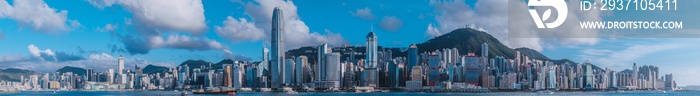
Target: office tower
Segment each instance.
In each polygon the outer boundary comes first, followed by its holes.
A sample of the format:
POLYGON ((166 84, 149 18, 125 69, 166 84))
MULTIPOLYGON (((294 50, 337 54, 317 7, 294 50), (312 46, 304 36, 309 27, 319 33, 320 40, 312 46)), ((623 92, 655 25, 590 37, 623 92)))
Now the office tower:
POLYGON ((285 68, 284 75, 285 73, 284 77, 284 81, 283 81, 285 85, 289 85, 288 86, 293 84, 295 79, 294 77, 295 75, 295 63, 294 59, 285 59, 285 64, 288 64, 283 68, 285 68))
POLYGON ((489 58, 489 55, 488 57, 489 53, 489 49, 488 51, 489 48, 487 43, 483 43, 481 46, 481 55, 482 53, 481 57, 484 58, 489 58))
POLYGON ((547 64, 548 68, 548 73, 547 71, 548 77, 548 89, 552 90, 556 90, 556 88, 557 84, 556 84, 555 65, 552 65, 554 64, 550 62, 550 64, 547 64))
POLYGON ((271 60, 271 64, 272 70, 271 68, 272 77, 271 75, 272 81, 272 88, 279 88, 279 86, 283 83, 284 79, 284 70, 285 66, 284 61, 285 57, 284 40, 283 36, 284 28, 284 16, 282 11, 279 7, 275 7, 273 11, 272 22, 271 40, 272 48, 271 60))
POLYGON ((213 80, 214 82, 213 78, 214 79, 213 75, 214 77, 214 70, 211 70, 207 72, 205 76, 206 79, 204 83, 206 84, 204 85, 208 87, 212 87, 214 86, 213 83, 214 85, 213 80))
POLYGON ((418 56, 419 55, 417 46, 415 44, 411 44, 409 47, 409 48, 407 52, 407 64, 406 68, 413 68, 413 66, 417 66, 419 63, 420 62, 418 56))
POLYGON ((317 87, 324 88, 335 88, 340 87, 340 82, 341 76, 340 78, 341 73, 339 72, 341 72, 340 67, 341 69, 340 58, 340 53, 326 53, 325 57, 325 61, 322 61, 325 65, 318 69, 322 69, 318 72, 323 74, 322 78, 321 77, 319 82, 318 80, 317 87))
POLYGON ((630 86, 638 86, 638 82, 637 84, 638 80, 638 72, 637 68, 636 63, 633 63, 633 67, 632 71, 633 69, 631 76, 632 74, 632 79, 631 77, 632 81, 631 79, 632 83, 631 81, 632 85, 630 86))
POLYGON ((665 85, 664 83, 665 90, 674 90, 675 88, 675 82, 673 78, 673 75, 671 74, 667 74, 663 77, 665 77, 665 85))
POLYGON ((331 52, 332 51, 329 47, 328 49, 327 43, 326 45, 325 43, 320 45, 317 48, 317 58, 315 70, 315 81, 321 81, 323 77, 324 79, 325 77, 326 72, 325 69, 325 65, 326 67, 325 60, 326 54, 331 52))
POLYGON ((254 88, 259 88, 261 87, 257 86, 260 82, 258 79, 257 73, 258 71, 256 70, 258 70, 257 66, 253 65, 246 65, 245 70, 245 84, 243 84, 247 87, 254 88))
POLYGON ((305 77, 309 75, 308 74, 304 72, 304 66, 308 66, 308 61, 306 56, 300 56, 296 58, 296 62, 295 75, 295 83, 299 84, 297 85, 303 85, 301 84, 306 83, 304 80, 305 77))
POLYGON ((593 88, 595 86, 594 81, 593 70, 590 62, 589 61, 585 61, 584 63, 585 67, 585 82, 584 86, 586 86, 583 88, 589 89, 593 88))
POLYGON ((114 81, 114 76, 115 74, 113 69, 108 69, 107 72, 108 73, 107 78, 107 82, 110 83, 114 83, 113 79, 114 81))
POLYGON ((140 88, 142 87, 141 81, 141 77, 143 73, 143 72, 140 67, 139 68, 136 64, 135 66, 135 70, 134 83, 135 81, 134 85, 135 87, 140 88))
POLYGON ((429 60, 428 59, 429 64, 427 70, 428 74, 427 85, 430 86, 435 86, 440 80, 440 75, 439 71, 441 70, 441 63, 443 63, 441 59, 440 61, 440 55, 435 53, 439 53, 440 52, 436 52, 434 53, 433 53, 428 56, 429 60))
POLYGON ((377 64, 377 53, 378 49, 377 40, 377 36, 375 36, 375 33, 370 31, 366 37, 366 59, 365 59, 367 63, 366 62, 364 68, 376 68, 377 64))
POLYGON ((244 78, 243 74, 244 68, 243 70, 243 65, 239 63, 240 64, 234 64, 236 65, 232 66, 232 70, 233 76, 231 77, 233 77, 232 81, 229 82, 232 82, 232 87, 235 88, 242 88, 243 86, 243 76, 244 78))
POLYGON ((90 68, 89 68, 85 71, 87 71, 85 75, 86 76, 85 80, 86 78, 86 81, 93 81, 95 77, 94 77, 93 73, 94 75, 94 69, 90 68))
POLYGON ((401 72, 399 70, 399 65, 403 65, 395 61, 395 59, 394 59, 388 62, 388 69, 389 79, 388 84, 389 82, 389 87, 398 88, 400 83, 399 81, 401 80, 400 74, 401 72))
POLYGON ((327 73, 325 77, 326 77, 326 80, 331 81, 339 81, 340 79, 340 70, 341 66, 340 61, 340 56, 342 56, 338 53, 327 53, 325 57, 326 59, 325 64, 328 66, 325 66, 326 73, 327 73))
POLYGON ((378 48, 377 41, 377 37, 374 32, 370 31, 366 37, 366 60, 363 66, 365 69, 363 72, 363 77, 362 75, 363 82, 362 86, 365 86, 374 87, 378 85, 378 79, 377 62, 377 58, 378 52, 377 54, 378 48))
POLYGON ((120 54, 118 62, 118 68, 117 73, 119 74, 123 74, 124 66, 124 59, 120 54))
POLYGON ((231 87, 232 85, 232 81, 233 77, 232 79, 233 72, 232 74, 233 69, 232 68, 232 64, 222 64, 223 70, 224 68, 223 72, 224 70, 223 75, 223 86, 227 87, 231 87))
POLYGON ((271 70, 269 63, 270 63, 268 57, 269 59, 269 49, 266 48, 268 47, 263 46, 262 53, 262 60, 257 66, 257 72, 256 77, 259 78, 260 82, 259 87, 263 88, 267 88, 270 86, 267 86, 269 80, 267 80, 270 74, 270 68, 271 70))

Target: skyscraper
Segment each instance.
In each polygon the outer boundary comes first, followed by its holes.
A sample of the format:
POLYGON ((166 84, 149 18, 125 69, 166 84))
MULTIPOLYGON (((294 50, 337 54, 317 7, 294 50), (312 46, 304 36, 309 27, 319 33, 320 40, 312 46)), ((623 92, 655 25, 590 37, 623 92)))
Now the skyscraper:
POLYGON ((326 76, 325 77, 327 78, 323 79, 328 82, 323 86, 332 87, 339 87, 341 72, 341 68, 340 59, 341 55, 338 53, 327 53, 325 57, 326 59, 325 64, 326 64, 325 68, 325 72, 324 72, 326 76), (332 86, 327 86, 327 85, 331 85, 332 86))
POLYGON ((366 62, 364 66, 364 67, 369 68, 376 68, 377 62, 377 50, 378 52, 377 45, 377 37, 374 32, 372 32, 370 31, 366 37, 366 62))
POLYGON ((419 61, 418 56, 419 55, 417 46, 415 44, 411 44, 409 47, 409 48, 407 52, 407 64, 406 68, 414 68, 412 67, 418 65, 419 61))
POLYGON ((308 76, 305 74, 308 74, 304 72, 304 66, 307 66, 308 63, 307 58, 306 56, 300 56, 296 58, 295 79, 295 84, 296 82, 299 86, 300 85, 304 83, 307 83, 305 82, 304 81, 304 77, 308 76))
POLYGON ((365 68, 362 79, 364 84, 361 85, 372 87, 374 87, 378 85, 378 72, 376 66, 377 68, 377 53, 378 49, 377 41, 377 37, 374 32, 370 31, 366 37, 366 63, 363 65, 365 68))
POLYGON ((313 75, 315 75, 315 80, 317 81, 321 81, 323 77, 324 79, 325 77, 326 72, 325 69, 325 65, 326 67, 325 60, 325 54, 330 53, 332 50, 329 49, 326 43, 322 44, 317 47, 317 58, 315 70, 314 72, 317 72, 313 75))
POLYGON ((272 28, 271 34, 272 38, 271 42, 272 46, 271 64, 272 70, 271 68, 272 77, 271 75, 272 81, 272 88, 277 88, 281 85, 285 75, 284 74, 284 65, 285 67, 284 61, 285 57, 284 46, 284 36, 282 36, 284 31, 284 16, 282 11, 279 7, 275 7, 273 11, 272 22, 272 28))
POLYGON ((124 69, 124 57, 123 59, 122 55, 119 56, 118 64, 118 68, 117 72, 118 74, 122 74, 122 73, 124 69))
POLYGON ((483 43, 481 46, 482 50, 481 49, 482 58, 484 58, 488 59, 489 58, 488 54, 489 56, 489 49, 488 51, 489 48, 487 43, 483 43))
MULTIPOLYGON (((290 85, 294 83, 295 77, 294 79, 295 73, 295 63, 294 59, 285 59, 285 64, 288 64, 283 68, 285 68, 284 75, 285 73, 284 77, 284 81, 283 81, 285 85, 290 85)), ((293 58, 292 56, 291 58, 293 58)))

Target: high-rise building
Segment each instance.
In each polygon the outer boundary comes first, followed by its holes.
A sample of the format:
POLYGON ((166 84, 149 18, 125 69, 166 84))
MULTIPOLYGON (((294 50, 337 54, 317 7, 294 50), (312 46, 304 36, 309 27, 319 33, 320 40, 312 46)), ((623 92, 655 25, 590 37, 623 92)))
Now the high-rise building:
POLYGON ((594 88, 595 84, 594 83, 594 76, 592 66, 590 62, 589 61, 585 61, 584 63, 585 67, 584 73, 585 77, 585 81, 584 88, 589 89, 590 89, 594 88))
POLYGON ((110 83, 114 83, 114 76, 115 74, 113 69, 108 69, 107 72, 107 82, 110 83))
POLYGON ((363 86, 375 87, 377 86, 379 81, 378 77, 377 62, 377 58, 378 52, 377 54, 378 48, 377 41, 377 37, 374 32, 370 31, 366 37, 366 62, 363 66, 365 70, 363 72, 362 79, 363 86))
POLYGON ((232 67, 231 69, 233 77, 232 75, 232 81, 230 81, 228 82, 232 82, 232 87, 237 88, 242 88, 243 86, 243 82, 244 78, 243 80, 244 75, 243 72, 244 72, 243 65, 239 63, 240 64, 235 64, 235 65, 230 67, 232 67))
POLYGON ((377 53, 378 49, 377 41, 377 37, 374 32, 372 32, 370 31, 366 37, 366 62, 364 66, 366 68, 376 68, 377 64, 377 53))
POLYGON ((407 64, 406 68, 413 68, 413 66, 417 66, 419 63, 420 62, 418 56, 419 55, 417 46, 415 44, 411 44, 409 47, 409 48, 407 52, 407 64))
POLYGON ((331 52, 332 51, 329 47, 328 49, 327 43, 326 45, 325 43, 320 45, 317 48, 317 61, 316 66, 314 70, 315 74, 315 81, 321 81, 323 77, 324 79, 326 75, 325 66, 326 66, 325 61, 326 54, 331 52))
POLYGON ((232 79, 233 72, 232 65, 233 64, 223 64, 222 66, 224 71, 223 74, 223 86, 230 87, 233 85, 232 82, 233 77, 232 79))
POLYGON ((90 68, 89 68, 85 71, 87 71, 85 76, 86 76, 85 80, 88 81, 93 81, 95 77, 93 77, 95 76, 91 74, 94 74, 94 69, 90 68))
POLYGON ((481 65, 480 63, 482 69, 484 69, 488 67, 491 67, 489 63, 488 49, 488 45, 487 43, 483 43, 481 46, 481 56, 480 61, 481 65))
POLYGON ((308 66, 308 61, 306 56, 300 56, 296 58, 295 79, 295 84, 296 82, 299 86, 300 85, 307 82, 304 81, 304 79, 305 77, 309 75, 308 74, 304 72, 304 66, 308 66))
POLYGON ((326 56, 326 60, 325 62, 327 66, 325 66, 326 73, 325 80, 328 81, 340 81, 340 75, 341 75, 340 71, 341 66, 340 65, 340 56, 342 56, 338 53, 327 53, 326 56))
POLYGON ((637 84, 639 78, 638 77, 638 72, 637 68, 636 63, 633 63, 632 75, 631 73, 632 77, 632 83, 631 81, 632 85, 630 86, 638 86, 638 82, 637 84))
POLYGON ((285 85, 289 85, 287 86, 294 84, 295 82, 294 83, 295 77, 294 79, 295 73, 295 63, 294 59, 285 59, 285 64, 288 64, 283 68, 285 68, 284 75, 285 73, 284 78, 285 80, 283 81, 285 85))
POLYGON ((272 77, 272 88, 279 88, 282 83, 283 83, 284 79, 284 70, 285 66, 284 61, 285 57, 284 40, 283 36, 284 28, 284 17, 283 12, 279 7, 275 7, 273 11, 272 22, 271 34, 272 41, 271 39, 272 49, 271 60, 272 74, 271 79, 272 77))
POLYGON ((260 82, 259 87, 263 88, 267 88, 270 86, 267 86, 270 80, 268 80, 268 78, 270 75, 270 68, 271 70, 269 63, 270 63, 268 57, 269 59, 269 49, 266 48, 268 47, 263 46, 262 52, 262 61, 258 64, 258 68, 257 73, 258 73, 256 77, 259 78, 260 82))
POLYGON ((118 67, 117 74, 123 74, 124 68, 124 59, 120 54, 118 62, 118 67))

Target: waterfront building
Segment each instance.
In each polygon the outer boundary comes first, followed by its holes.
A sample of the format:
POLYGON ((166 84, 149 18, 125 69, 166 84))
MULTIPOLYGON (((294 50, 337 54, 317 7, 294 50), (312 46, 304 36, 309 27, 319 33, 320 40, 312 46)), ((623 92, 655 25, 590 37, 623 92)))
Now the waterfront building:
POLYGON ((284 67, 285 69, 285 64, 284 60, 285 58, 284 35, 284 17, 283 12, 279 7, 275 7, 273 11, 272 21, 271 36, 272 53, 271 56, 271 65, 272 69, 271 70, 272 88, 279 88, 282 83, 283 85, 285 73, 284 67))

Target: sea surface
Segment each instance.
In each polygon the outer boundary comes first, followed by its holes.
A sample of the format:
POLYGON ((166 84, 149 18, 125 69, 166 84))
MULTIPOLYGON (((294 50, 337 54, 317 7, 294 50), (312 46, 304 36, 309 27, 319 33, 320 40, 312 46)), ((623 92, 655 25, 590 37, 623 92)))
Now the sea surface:
MULTIPOLYGON (((342 92, 329 93, 319 92, 300 92, 297 94, 289 94, 282 92, 239 92, 235 95, 242 96, 700 96, 700 91, 677 91, 673 92, 653 91, 627 91, 625 92, 555 92, 552 94, 544 94, 533 92, 503 92, 481 93, 436 93, 414 92, 395 92, 373 93, 364 93, 342 92)), ((170 91, 58 91, 55 93, 52 91, 23 91, 19 93, 7 94, 0 94, 0 96, 180 96, 182 92, 170 91)), ((219 95, 207 95, 191 94, 191 93, 187 96, 221 96, 219 95)))

